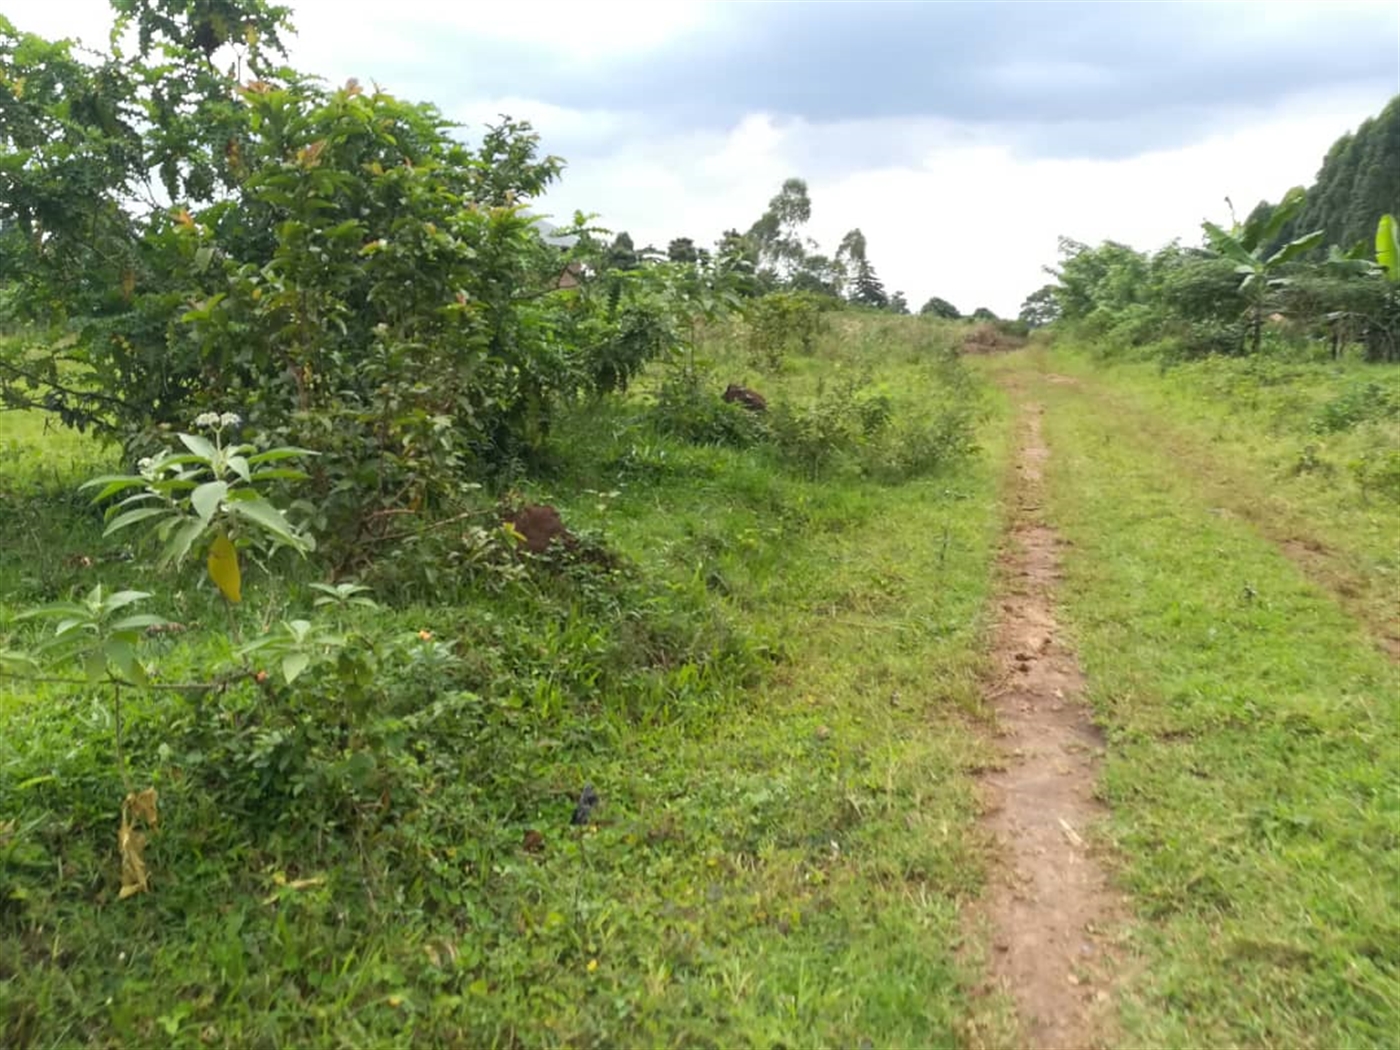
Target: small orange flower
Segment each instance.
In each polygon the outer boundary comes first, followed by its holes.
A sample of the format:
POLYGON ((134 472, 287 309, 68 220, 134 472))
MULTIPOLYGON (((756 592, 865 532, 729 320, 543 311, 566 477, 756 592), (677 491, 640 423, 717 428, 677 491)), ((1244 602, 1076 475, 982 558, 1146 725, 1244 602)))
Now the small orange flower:
POLYGON ((431 640, 433 637, 433 633, 427 629, 418 631, 418 636, 420 640, 427 641, 431 640))
POLYGON ((263 670, 258 670, 254 676, 255 682, 262 684, 266 682, 269 676, 267 672, 263 670))

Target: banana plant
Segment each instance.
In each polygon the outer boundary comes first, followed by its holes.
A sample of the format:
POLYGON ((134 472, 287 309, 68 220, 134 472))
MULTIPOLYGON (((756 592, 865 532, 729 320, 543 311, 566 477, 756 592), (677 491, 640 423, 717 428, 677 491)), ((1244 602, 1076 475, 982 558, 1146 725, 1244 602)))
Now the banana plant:
POLYGON ((1383 214, 1379 221, 1376 234, 1376 262, 1390 282, 1400 284, 1400 225, 1393 214, 1383 214))
POLYGON ((1268 292, 1282 266, 1322 243, 1326 231, 1317 230, 1291 241, 1272 253, 1267 250, 1288 222, 1296 216, 1304 204, 1306 192, 1302 187, 1295 187, 1270 211, 1252 214, 1242 225, 1236 221, 1228 231, 1208 221, 1202 224, 1210 247, 1220 255, 1236 263, 1236 273, 1243 277, 1238 290, 1246 299, 1252 332, 1253 351, 1257 353, 1260 348, 1265 303, 1268 292))

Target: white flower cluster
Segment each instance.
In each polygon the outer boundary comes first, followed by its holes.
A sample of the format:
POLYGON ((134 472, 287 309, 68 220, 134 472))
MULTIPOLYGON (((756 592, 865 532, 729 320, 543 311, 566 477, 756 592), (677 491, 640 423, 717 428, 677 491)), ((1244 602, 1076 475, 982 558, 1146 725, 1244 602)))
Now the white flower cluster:
POLYGON ((242 418, 235 413, 227 412, 222 413, 206 412, 196 417, 194 421, 194 427, 206 427, 220 429, 236 425, 242 422, 242 418))

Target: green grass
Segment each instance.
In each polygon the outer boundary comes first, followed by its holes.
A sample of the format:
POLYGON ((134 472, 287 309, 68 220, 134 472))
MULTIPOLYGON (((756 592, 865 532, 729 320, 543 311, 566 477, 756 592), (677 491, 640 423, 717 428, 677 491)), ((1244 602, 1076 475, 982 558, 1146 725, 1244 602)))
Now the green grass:
POLYGON ((1216 358, 1180 365, 1162 373, 1156 365, 1124 362, 1098 368, 1081 352, 1055 349, 1045 366, 1082 380, 1105 411, 1137 418, 1122 434, 1146 452, 1167 447, 1216 505, 1249 521, 1266 537, 1310 554, 1311 571, 1379 631, 1394 635, 1400 622, 1400 491, 1378 487, 1382 463, 1400 464, 1400 367, 1353 362, 1312 362, 1216 358))
MULTIPOLYGON (((1137 917, 1131 944, 1141 958, 1125 970, 1123 1026, 1130 1045, 1387 1046, 1400 1028, 1400 902, 1393 889, 1400 884, 1400 672, 1372 646, 1366 631, 1248 522, 1219 508, 1211 483, 1195 475, 1170 443, 1151 448, 1136 435, 1144 419, 1139 403, 1094 389, 1103 377, 1085 372, 1080 386, 1043 380, 1044 357, 1024 356, 989 367, 1018 372, 1047 410, 1049 516, 1066 538, 1064 601, 1097 716, 1109 736, 1101 794, 1112 810, 1106 833, 1137 917)), ((1321 515, 1314 525, 1325 531, 1339 519, 1321 515)), ((1129 384, 1115 372, 1115 392, 1129 384)))
MULTIPOLYGON (((201 705, 169 693, 125 698, 126 749, 135 782, 160 788, 162 825, 148 849, 154 892, 118 902, 115 832, 123 785, 114 761, 109 699, 89 691, 39 685, 0 696, 0 1041, 8 1045, 453 1043, 475 1045, 953 1045, 1006 1019, 971 992, 980 982, 975 946, 966 946, 959 908, 979 891, 982 868, 970 774, 988 758, 973 730, 1006 444, 998 400, 981 431, 982 454, 917 481, 878 485, 846 468, 812 481, 760 450, 693 447, 651 433, 641 397, 564 422, 553 476, 523 485, 525 496, 553 501, 573 528, 603 539, 624 561, 616 573, 576 564, 491 590, 443 578, 440 601, 398 600, 415 586, 386 569, 381 583, 396 605, 348 624, 375 636, 376 712, 342 740, 335 680, 295 693, 239 685, 201 705), (575 796, 586 781, 604 798, 595 827, 570 827, 575 796)), ((192 629, 159 645, 169 676, 194 679, 221 652, 224 614, 195 569, 169 584, 142 574, 139 563, 104 560, 99 519, 63 489, 37 485, 31 455, 10 461, 0 527, 32 533, 22 553, 0 556, 0 601, 14 608, 104 583, 151 583, 156 607, 192 629)), ((816 358, 794 360, 782 376, 748 376, 771 398, 810 396, 835 367, 871 373, 903 414, 936 395, 949 373, 927 366, 930 327, 914 321, 839 331, 816 358)), ((286 616, 309 598, 295 574, 253 581, 235 630, 254 633, 261 603, 286 616)), ((726 382, 745 366, 715 347, 726 382)))

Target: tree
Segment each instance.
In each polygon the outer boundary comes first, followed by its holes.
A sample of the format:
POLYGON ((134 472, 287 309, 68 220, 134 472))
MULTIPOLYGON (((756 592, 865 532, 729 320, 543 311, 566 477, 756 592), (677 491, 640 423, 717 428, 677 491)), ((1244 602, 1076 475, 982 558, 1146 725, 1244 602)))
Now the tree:
POLYGON ((979 307, 971 314, 971 320, 979 322, 995 322, 999 319, 993 310, 986 307, 979 307))
POLYGON ((936 296, 928 298, 919 311, 920 315, 932 316, 952 320, 960 319, 962 315, 953 304, 941 298, 936 296))
POLYGON ((1056 286, 1047 284, 1029 295, 1023 302, 1017 319, 1032 327, 1041 327, 1051 323, 1059 317, 1059 307, 1056 297, 1056 286))
POLYGON ((1270 244, 1283 227, 1301 211, 1307 192, 1300 186, 1289 190, 1277 207, 1256 209, 1244 224, 1234 223, 1229 231, 1209 222, 1202 223, 1212 250, 1236 264, 1236 274, 1243 276, 1239 289, 1246 299, 1251 317, 1252 344, 1255 354, 1260 350, 1265 303, 1271 282, 1285 264, 1320 244, 1326 236, 1325 231, 1317 230, 1291 241, 1276 251, 1270 251, 1270 244))
POLYGON ((607 264, 609 269, 621 271, 636 270, 640 264, 640 257, 634 246, 633 240, 628 232, 622 231, 616 235, 608 253, 607 264))
POLYGON ((895 314, 906 315, 910 313, 908 303, 902 291, 897 291, 890 297, 889 302, 888 309, 895 314))
POLYGON ((854 277, 851 283, 850 300, 855 303, 882 309, 888 306, 889 300, 882 283, 867 260, 863 259, 856 264, 854 277))
POLYGON ((674 239, 668 244, 667 256, 670 261, 680 263, 695 263, 698 259, 698 251, 692 239, 683 237, 674 239))
POLYGON ((789 178, 783 184, 778 194, 771 199, 765 212, 749 230, 747 236, 757 250, 759 267, 770 271, 780 280, 788 278, 801 263, 806 252, 799 230, 811 219, 811 205, 806 182, 799 178, 789 178))

